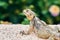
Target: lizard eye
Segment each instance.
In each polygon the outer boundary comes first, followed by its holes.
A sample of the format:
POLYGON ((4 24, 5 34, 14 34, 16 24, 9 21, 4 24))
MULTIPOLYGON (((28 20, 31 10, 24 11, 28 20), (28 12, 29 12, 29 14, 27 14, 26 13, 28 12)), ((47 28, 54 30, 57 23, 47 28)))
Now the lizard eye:
POLYGON ((29 10, 26 10, 26 12, 29 12, 29 10))

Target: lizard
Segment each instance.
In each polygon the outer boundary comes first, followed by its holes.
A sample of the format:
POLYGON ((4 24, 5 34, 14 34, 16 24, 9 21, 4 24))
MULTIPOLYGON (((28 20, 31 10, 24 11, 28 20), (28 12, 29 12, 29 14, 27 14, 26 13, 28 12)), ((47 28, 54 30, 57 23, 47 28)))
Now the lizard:
POLYGON ((23 34, 25 34, 26 35, 32 33, 30 32, 34 32, 38 37, 50 40, 55 40, 55 39, 60 40, 60 32, 59 34, 58 30, 55 30, 49 27, 45 22, 41 20, 37 17, 35 16, 35 12, 34 12, 29 9, 25 9, 24 11, 23 9, 23 12, 27 18, 29 21, 30 19, 30 28, 26 34, 23 30, 23 34), (58 34, 58 35, 57 36, 57 34, 58 34), (59 39, 57 39, 57 38, 58 38, 59 39))

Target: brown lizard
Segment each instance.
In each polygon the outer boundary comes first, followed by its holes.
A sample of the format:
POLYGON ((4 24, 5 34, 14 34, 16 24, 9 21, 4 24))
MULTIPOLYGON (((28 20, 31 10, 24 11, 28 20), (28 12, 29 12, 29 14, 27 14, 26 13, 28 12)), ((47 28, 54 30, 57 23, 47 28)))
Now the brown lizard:
POLYGON ((27 34, 26 35, 31 33, 33 31, 37 36, 41 38, 48 39, 49 37, 49 40, 55 40, 55 39, 60 40, 60 32, 59 34, 58 30, 55 30, 49 27, 45 22, 41 20, 37 17, 36 17, 34 12, 29 9, 25 9, 23 12, 27 18, 29 21, 30 19, 30 28, 27 33, 23 32, 23 34, 27 34), (58 35, 57 36, 57 34, 58 34, 58 35), (58 38, 59 39, 57 39, 57 38, 58 38))

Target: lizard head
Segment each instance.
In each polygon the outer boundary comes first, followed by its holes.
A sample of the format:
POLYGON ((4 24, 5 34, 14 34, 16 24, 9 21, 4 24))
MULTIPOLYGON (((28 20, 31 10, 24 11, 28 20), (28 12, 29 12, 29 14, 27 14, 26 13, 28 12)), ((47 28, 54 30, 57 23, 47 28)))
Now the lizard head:
POLYGON ((24 11, 23 9, 23 12, 27 18, 28 20, 32 20, 35 15, 35 13, 29 9, 25 9, 24 11))

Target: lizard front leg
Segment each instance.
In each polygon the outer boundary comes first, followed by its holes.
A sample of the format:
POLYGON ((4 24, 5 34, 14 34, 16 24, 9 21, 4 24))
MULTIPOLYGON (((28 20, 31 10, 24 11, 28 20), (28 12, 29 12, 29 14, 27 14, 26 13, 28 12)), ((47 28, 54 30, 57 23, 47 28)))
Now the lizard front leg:
POLYGON ((27 32, 23 31, 19 33, 22 33, 22 35, 27 35, 31 34, 34 30, 34 27, 32 26, 31 25, 27 32))
POLYGON ((30 34, 34 31, 34 27, 32 26, 31 28, 31 25, 27 33, 25 34, 30 34))

